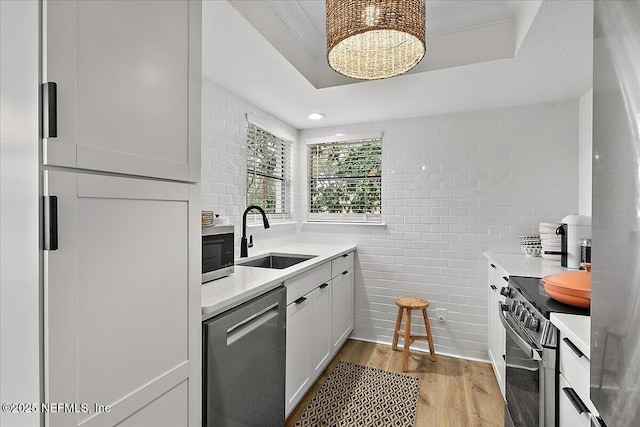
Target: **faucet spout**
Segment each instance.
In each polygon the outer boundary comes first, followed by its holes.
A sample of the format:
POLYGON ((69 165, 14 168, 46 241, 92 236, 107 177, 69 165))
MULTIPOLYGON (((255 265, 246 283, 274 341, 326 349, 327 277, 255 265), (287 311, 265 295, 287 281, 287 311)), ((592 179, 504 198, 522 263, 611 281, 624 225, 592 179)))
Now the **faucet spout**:
POLYGON ((265 211, 261 207, 253 205, 246 208, 243 214, 243 219, 241 245, 241 252, 240 257, 248 257, 248 247, 252 247, 253 245, 252 243, 248 244, 247 241, 246 228, 247 214, 252 210, 258 210, 262 217, 263 221, 263 225, 265 229, 271 228, 270 227, 265 211))

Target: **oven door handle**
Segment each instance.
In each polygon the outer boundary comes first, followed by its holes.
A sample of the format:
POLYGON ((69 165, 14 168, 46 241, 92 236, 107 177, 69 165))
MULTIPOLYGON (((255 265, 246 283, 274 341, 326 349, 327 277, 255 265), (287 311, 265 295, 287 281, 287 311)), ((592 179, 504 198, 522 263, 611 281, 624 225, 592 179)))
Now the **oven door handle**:
POLYGON ((538 350, 533 347, 524 339, 518 334, 508 321, 504 315, 502 308, 502 305, 499 301, 498 306, 499 313, 499 318, 506 331, 509 335, 520 348, 532 359, 538 361, 542 360, 541 356, 538 350))

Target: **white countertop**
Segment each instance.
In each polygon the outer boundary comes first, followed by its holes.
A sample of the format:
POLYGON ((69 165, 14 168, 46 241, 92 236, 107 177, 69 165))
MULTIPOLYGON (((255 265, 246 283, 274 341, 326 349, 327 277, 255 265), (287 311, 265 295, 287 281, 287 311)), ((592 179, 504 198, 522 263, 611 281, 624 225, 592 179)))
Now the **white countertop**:
POLYGON ((315 255, 315 257, 284 269, 272 269, 235 265, 235 271, 233 275, 202 284, 202 320, 207 319, 275 288, 287 279, 311 269, 323 263, 356 249, 355 245, 344 245, 297 243, 254 253, 249 258, 236 259, 236 263, 260 257, 269 254, 290 254, 315 255))
POLYGON ((539 257, 529 257, 523 254, 512 254, 484 253, 484 256, 490 261, 500 266, 511 276, 517 276, 541 278, 547 275, 568 271, 568 269, 561 266, 559 261, 550 260, 539 257))
POLYGON ((582 352, 588 359, 590 356, 590 340, 591 324, 589 316, 585 316, 559 313, 552 313, 550 319, 553 324, 566 335, 582 352))

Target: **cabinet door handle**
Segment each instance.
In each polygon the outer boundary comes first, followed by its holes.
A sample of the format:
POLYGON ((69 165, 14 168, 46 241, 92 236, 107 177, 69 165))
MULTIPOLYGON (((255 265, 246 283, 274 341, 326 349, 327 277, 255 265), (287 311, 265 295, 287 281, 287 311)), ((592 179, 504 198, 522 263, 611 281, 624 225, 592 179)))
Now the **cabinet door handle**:
POLYGON ((586 406, 582 401, 573 388, 567 387, 563 387, 563 391, 567 396, 573 405, 576 410, 579 414, 586 413, 591 413, 586 406))
POLYGON ((343 254, 342 257, 345 258, 349 256, 348 252, 347 254, 343 254))
POLYGON ((58 233, 57 196, 43 196, 43 250, 53 251, 58 249, 58 233))
POLYGON ((343 273, 342 271, 342 275, 344 275, 348 274, 348 271, 344 271, 343 273))
POLYGON ((492 290, 497 290, 497 287, 495 285, 491 284, 490 286, 492 290))
POLYGON ((328 283, 324 283, 318 287, 321 289, 325 289, 328 285, 328 283))
POLYGON ((54 82, 49 82, 41 84, 41 100, 42 104, 41 113, 41 126, 42 138, 53 138, 57 137, 57 84, 54 82))
POLYGON ((579 358, 581 358, 585 356, 583 352, 568 338, 564 337, 563 340, 567 345, 578 357, 579 358))
POLYGON ((491 262, 490 266, 495 269, 496 269, 496 266, 492 263, 491 262))
POLYGON ((302 303, 308 299, 305 297, 301 297, 294 301, 296 305, 298 305, 302 303))
POLYGON ((504 276, 502 277, 507 283, 509 280, 508 276, 504 276))

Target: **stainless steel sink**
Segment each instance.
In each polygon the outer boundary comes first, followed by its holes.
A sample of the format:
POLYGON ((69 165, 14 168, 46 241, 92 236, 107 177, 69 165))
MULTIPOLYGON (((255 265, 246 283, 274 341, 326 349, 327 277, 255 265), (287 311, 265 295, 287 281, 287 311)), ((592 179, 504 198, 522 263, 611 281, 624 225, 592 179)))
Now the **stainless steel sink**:
POLYGON ((276 269, 283 269, 297 264, 315 257, 315 255, 272 255, 274 254, 246 261, 237 262, 237 265, 276 269))

